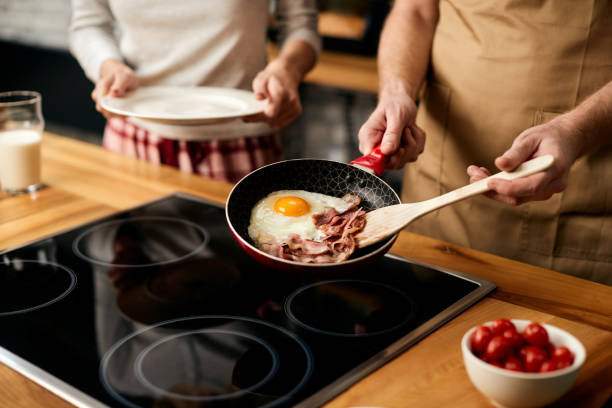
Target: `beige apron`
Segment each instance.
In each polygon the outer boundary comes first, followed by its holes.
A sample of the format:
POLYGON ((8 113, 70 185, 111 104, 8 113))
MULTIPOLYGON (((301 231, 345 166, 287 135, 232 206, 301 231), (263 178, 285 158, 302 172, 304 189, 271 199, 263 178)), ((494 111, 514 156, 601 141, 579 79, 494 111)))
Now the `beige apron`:
MULTIPOLYGON (((404 202, 426 200, 470 182, 465 169, 471 164, 483 165, 495 173, 494 159, 510 147, 513 139, 525 129, 547 121, 558 114, 569 110, 612 79, 612 0, 448 0, 440 2, 440 18, 432 48, 432 66, 416 122, 427 131, 426 149, 416 163, 407 165, 402 198, 404 202)), ((612 285, 612 149, 606 148, 582 158, 572 168, 566 190, 546 201, 529 203, 514 208, 480 196, 447 207, 424 217, 411 225, 408 230, 450 242, 612 285)))

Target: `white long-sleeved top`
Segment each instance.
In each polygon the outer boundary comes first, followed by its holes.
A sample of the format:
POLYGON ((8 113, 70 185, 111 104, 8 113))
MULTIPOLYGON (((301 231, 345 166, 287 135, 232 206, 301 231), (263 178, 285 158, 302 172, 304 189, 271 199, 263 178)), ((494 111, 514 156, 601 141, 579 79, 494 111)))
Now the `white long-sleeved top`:
MULTIPOLYGON (((70 30, 70 49, 92 81, 98 81, 102 63, 110 58, 122 61, 133 68, 138 76, 140 85, 217 86, 250 90, 252 81, 257 73, 265 67, 267 61, 266 36, 270 8, 268 0, 180 0, 176 1, 158 0, 72 0, 72 18, 70 30)), ((320 50, 320 41, 317 31, 317 17, 316 0, 277 0, 275 4, 282 45, 297 38, 310 44, 317 55, 320 50)), ((217 125, 195 126, 173 126, 131 119, 137 124, 166 137, 190 140, 204 140, 268 134, 272 130, 262 123, 244 123, 238 120, 217 125)))

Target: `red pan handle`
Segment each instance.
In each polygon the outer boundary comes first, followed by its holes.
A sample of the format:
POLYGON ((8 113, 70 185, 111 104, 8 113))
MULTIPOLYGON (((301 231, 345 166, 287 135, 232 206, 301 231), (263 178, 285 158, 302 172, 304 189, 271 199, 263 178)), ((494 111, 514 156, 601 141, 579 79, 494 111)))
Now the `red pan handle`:
POLYGON ((371 173, 373 172, 380 176, 383 172, 388 159, 388 157, 382 153, 380 149, 380 145, 379 143, 369 155, 363 156, 352 161, 348 164, 356 166, 362 169, 371 173))

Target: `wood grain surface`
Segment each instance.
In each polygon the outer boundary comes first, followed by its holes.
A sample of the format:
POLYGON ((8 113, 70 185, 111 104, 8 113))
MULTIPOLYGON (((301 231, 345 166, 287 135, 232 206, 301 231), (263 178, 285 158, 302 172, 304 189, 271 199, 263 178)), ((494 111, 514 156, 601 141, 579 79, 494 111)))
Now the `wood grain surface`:
MULTIPOLYGON (((463 365, 459 343, 462 336, 471 326, 500 317, 530 319, 552 324, 569 331, 582 341, 587 351, 587 360, 573 388, 553 406, 562 407, 600 407, 612 394, 612 287, 602 285, 402 231, 392 249, 394 253, 428 264, 433 264, 488 279, 496 283, 498 288, 494 293, 455 318, 411 348, 328 403, 328 407, 374 406, 381 407, 486 407, 491 405, 471 384, 463 365)), ((43 140, 43 180, 49 187, 35 194, 10 197, 0 193, 0 249, 17 246, 120 210, 136 206, 176 191, 181 191, 222 203, 231 190, 231 185, 179 172, 173 169, 115 155, 95 146, 45 133, 43 140)), ((0 407, 68 407, 72 405, 0 363, 0 407)))

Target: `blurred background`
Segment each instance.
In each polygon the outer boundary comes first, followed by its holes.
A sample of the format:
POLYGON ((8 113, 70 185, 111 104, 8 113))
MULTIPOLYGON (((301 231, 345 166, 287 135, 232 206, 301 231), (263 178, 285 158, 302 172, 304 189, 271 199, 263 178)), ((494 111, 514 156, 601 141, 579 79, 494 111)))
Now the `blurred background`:
MULTIPOLYGON (((311 157, 347 162, 359 156, 357 136, 360 127, 375 107, 377 99, 376 51, 381 28, 389 8, 389 0, 319 0, 319 29, 323 39, 323 52, 318 65, 301 86, 300 93, 303 105, 303 115, 282 131, 285 158, 311 157)), ((105 120, 96 110, 90 96, 93 86, 69 51, 67 34, 71 15, 70 0, 0 0, 0 91, 25 89, 39 91, 43 97, 43 111, 47 131, 79 139, 90 143, 101 144, 105 120)), ((401 183, 401 171, 388 171, 382 177, 398 191, 401 183)), ((274 21, 271 17, 269 31, 271 59, 276 53, 274 21)))

